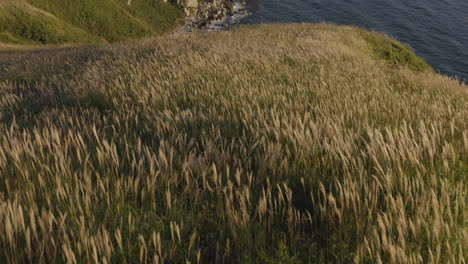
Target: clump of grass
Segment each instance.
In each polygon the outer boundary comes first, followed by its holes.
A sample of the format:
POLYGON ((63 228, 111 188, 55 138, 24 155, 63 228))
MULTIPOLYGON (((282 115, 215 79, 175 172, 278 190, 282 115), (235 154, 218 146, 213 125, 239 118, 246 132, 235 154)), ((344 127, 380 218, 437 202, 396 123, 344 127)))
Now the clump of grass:
POLYGON ((465 263, 467 256, 468 234, 467 228, 468 100, 467 87, 447 77, 401 65, 397 67, 377 58, 359 29, 326 25, 268 25, 236 28, 231 32, 168 37, 104 47, 14 51, 0 53, 0 118, 0 262, 69 263, 108 262, 203 263, 465 263), (26 80, 15 76, 34 76, 34 81, 26 80))

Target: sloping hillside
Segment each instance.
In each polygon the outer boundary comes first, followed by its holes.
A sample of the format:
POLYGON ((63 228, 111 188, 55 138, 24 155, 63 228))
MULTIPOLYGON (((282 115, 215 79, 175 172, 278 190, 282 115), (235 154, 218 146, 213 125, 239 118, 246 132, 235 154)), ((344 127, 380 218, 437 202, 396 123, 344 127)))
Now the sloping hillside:
POLYGON ((237 28, 230 32, 173 36, 102 46, 0 52, 0 263, 378 263, 464 263, 468 256, 468 87, 432 71, 429 66, 402 45, 381 35, 350 27, 302 24, 298 25, 267 25, 237 28))
POLYGON ((63 21, 51 14, 35 7, 25 2, 19 1, 6 1, 0 4, 0 42, 15 44, 37 44, 82 43, 101 43, 106 40, 92 35, 81 29, 63 21))
POLYGON ((133 0, 130 5, 125 0, 103 0, 99 1, 79 0, 1 0, 0 5, 0 42, 19 44, 51 44, 74 43, 88 44, 118 41, 152 35, 158 35, 174 27, 182 12, 172 4, 151 0, 133 0))

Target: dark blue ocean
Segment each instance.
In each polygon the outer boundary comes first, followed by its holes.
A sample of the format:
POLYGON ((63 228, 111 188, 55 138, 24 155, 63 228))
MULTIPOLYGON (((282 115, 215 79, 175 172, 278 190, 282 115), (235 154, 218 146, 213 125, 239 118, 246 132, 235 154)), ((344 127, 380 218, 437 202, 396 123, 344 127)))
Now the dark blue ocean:
POLYGON ((247 0, 247 5, 252 14, 243 20, 244 23, 291 22, 326 22, 338 24, 354 25, 383 32, 395 38, 412 46, 418 55, 430 63, 437 72, 452 76, 457 76, 468 81, 468 0, 247 0))

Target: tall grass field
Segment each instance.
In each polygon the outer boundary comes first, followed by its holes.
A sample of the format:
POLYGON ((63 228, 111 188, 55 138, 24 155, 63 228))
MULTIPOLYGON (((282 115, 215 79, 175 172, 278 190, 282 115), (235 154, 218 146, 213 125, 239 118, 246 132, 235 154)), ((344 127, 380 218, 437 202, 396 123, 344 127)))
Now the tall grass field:
MULTIPOLYGON (((71 47, 0 51, 0 263, 396 263, 467 263, 468 252, 468 87, 457 80, 437 74, 406 46, 385 36, 355 28, 322 24, 240 26, 227 33, 174 35, 96 47, 71 47)), ((36 0, 37 5, 53 13, 55 1, 36 0)))

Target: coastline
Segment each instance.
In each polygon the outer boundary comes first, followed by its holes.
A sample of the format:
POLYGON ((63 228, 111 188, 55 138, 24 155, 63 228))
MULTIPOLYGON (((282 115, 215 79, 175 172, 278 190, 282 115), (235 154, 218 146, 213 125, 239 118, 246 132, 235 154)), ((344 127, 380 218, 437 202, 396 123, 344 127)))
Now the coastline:
POLYGON ((209 1, 185 0, 180 0, 176 3, 182 8, 186 15, 183 25, 176 29, 174 33, 179 34, 197 32, 215 32, 228 30, 231 25, 238 23, 242 19, 249 15, 245 2, 234 0, 213 0, 209 1))

